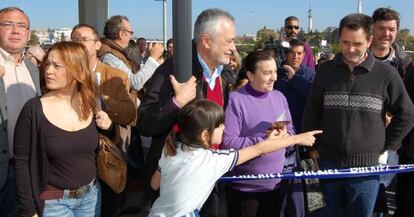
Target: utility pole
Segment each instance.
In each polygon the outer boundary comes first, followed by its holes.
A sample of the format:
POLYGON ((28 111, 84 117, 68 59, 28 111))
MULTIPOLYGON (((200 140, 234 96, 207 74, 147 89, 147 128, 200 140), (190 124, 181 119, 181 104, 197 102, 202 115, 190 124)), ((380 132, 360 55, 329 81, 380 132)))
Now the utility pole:
POLYGON ((166 49, 167 33, 167 0, 154 0, 157 1, 162 1, 163 3, 163 43, 164 49, 166 49))

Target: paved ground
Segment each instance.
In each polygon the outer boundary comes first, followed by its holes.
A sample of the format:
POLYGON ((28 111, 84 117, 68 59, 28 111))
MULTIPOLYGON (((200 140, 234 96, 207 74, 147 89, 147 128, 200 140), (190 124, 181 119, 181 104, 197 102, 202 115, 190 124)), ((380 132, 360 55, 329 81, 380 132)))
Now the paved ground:
MULTIPOLYGON (((142 202, 141 200, 142 196, 142 192, 132 192, 128 194, 128 196, 129 206, 133 206, 134 207, 139 206, 137 205, 141 206, 142 202)), ((392 217, 395 211, 395 192, 391 191, 387 191, 387 197, 388 205, 390 209, 390 213, 389 214, 385 214, 384 217, 392 217)), ((141 208, 141 212, 137 214, 122 215, 119 217, 145 217, 149 214, 147 213, 140 207, 140 209, 141 208)), ((226 213, 222 213, 224 214, 220 217, 225 217, 227 216, 226 213)), ((224 207, 223 208, 220 210, 224 210, 224 207)), ((222 206, 224 206, 225 205, 223 203, 222 206)))

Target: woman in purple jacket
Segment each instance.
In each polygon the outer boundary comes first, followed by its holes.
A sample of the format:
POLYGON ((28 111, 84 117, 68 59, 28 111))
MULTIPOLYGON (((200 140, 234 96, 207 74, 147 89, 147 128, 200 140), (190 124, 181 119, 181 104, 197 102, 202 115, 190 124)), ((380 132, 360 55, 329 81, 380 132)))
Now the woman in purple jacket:
MULTIPOLYGON (((266 139, 267 135, 266 131, 270 128, 275 121, 291 121, 291 117, 287 101, 281 92, 273 89, 273 85, 277 79, 277 69, 275 60, 269 53, 261 51, 257 51, 249 54, 244 61, 242 70, 238 76, 246 77, 249 81, 246 85, 230 94, 229 102, 225 114, 225 127, 222 148, 227 149, 232 148, 238 150, 255 144, 266 139)), ((280 179, 269 179, 267 180, 241 181, 228 183, 226 188, 228 209, 228 214, 230 217, 235 216, 250 217, 261 216, 279 216, 279 211, 281 202, 280 185, 280 179)), ((262 156, 238 166, 228 175, 243 175, 273 173, 277 173, 282 172, 285 159, 285 149, 262 156)), ((294 134, 291 123, 283 128, 290 134, 294 134)))

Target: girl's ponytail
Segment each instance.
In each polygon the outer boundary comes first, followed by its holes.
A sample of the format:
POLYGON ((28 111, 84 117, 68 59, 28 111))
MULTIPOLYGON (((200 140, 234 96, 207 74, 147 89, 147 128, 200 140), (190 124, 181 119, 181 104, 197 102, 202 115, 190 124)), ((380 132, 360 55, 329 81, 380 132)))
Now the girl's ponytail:
POLYGON ((165 149, 164 152, 166 156, 175 156, 177 152, 175 144, 175 132, 173 131, 172 130, 166 138, 164 148, 165 149))

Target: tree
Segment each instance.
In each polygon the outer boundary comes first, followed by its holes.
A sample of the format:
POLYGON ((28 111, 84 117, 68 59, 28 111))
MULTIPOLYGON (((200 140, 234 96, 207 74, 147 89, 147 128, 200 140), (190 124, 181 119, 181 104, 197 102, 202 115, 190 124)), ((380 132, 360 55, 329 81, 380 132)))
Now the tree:
POLYGON ((312 46, 320 46, 321 40, 323 40, 323 33, 321 33, 317 30, 313 31, 315 32, 310 32, 304 35, 304 40, 309 44, 312 46))
POLYGON ((37 36, 36 31, 32 31, 31 34, 29 42, 28 40, 28 45, 32 46, 36 45, 40 45, 39 37, 37 36))
POLYGON ((272 29, 267 29, 265 25, 264 28, 261 29, 257 31, 255 45, 255 49, 261 49, 264 47, 264 43, 268 41, 278 40, 280 38, 278 32, 277 32, 272 29))
POLYGON ((413 51, 414 49, 414 36, 410 34, 410 30, 405 28, 406 29, 401 29, 399 30, 397 35, 396 42, 400 45, 405 47, 405 50, 408 50, 413 51))
POLYGON ((339 43, 339 38, 338 34, 339 32, 339 28, 335 27, 327 27, 323 32, 323 38, 330 44, 334 44, 339 43))
POLYGON ((239 54, 239 55, 243 60, 247 55, 247 54, 253 51, 254 51, 255 47, 254 44, 242 44, 244 45, 237 46, 237 50, 239 54))
POLYGON ((304 28, 300 28, 300 30, 297 37, 298 39, 306 42, 307 39, 306 36, 307 35, 303 29, 304 28))

